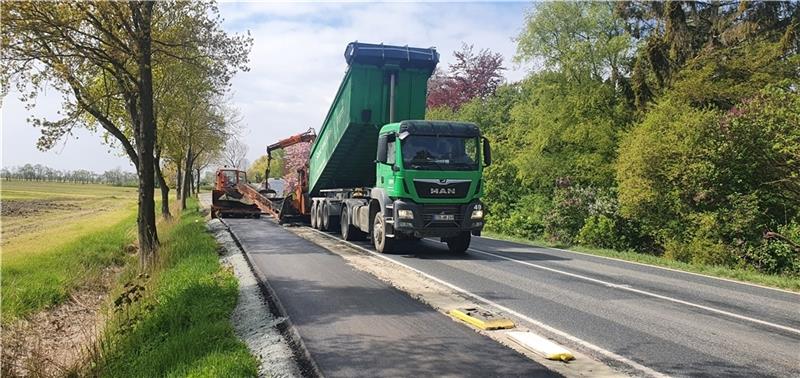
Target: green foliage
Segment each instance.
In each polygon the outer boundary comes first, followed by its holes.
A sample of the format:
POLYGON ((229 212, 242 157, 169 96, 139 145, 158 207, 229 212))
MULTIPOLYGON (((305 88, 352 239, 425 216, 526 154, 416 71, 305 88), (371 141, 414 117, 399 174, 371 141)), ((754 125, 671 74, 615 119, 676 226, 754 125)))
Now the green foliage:
POLYGON ((648 112, 644 118, 622 141, 619 148, 619 157, 616 164, 620 209, 623 216, 641 221, 647 231, 662 239, 681 236, 686 227, 686 216, 694 210, 699 210, 709 205, 716 188, 713 184, 714 172, 713 165, 709 160, 710 151, 708 143, 710 136, 716 132, 715 124, 720 117, 716 111, 692 108, 685 100, 666 98, 648 112))
POLYGON ((196 209, 196 204, 192 204, 193 209, 184 211, 179 222, 167 232, 162 245, 162 265, 146 285, 145 296, 119 312, 107 328, 102 358, 91 375, 117 377, 172 376, 257 376, 256 360, 234 333, 229 320, 238 296, 237 278, 219 265, 216 241, 204 229, 205 224, 196 209))
POLYGON ((796 276, 800 275, 800 235, 800 220, 796 220, 778 228, 778 233, 790 241, 783 240, 776 238, 771 238, 755 246, 747 246, 744 251, 743 256, 744 260, 757 269, 766 273, 796 276))
MULTIPOLYGON (((268 160, 266 154, 256 159, 247 169, 247 176, 249 181, 254 182, 260 182, 264 181, 264 177, 268 160)), ((284 167, 283 158, 284 154, 283 150, 279 150, 272 153, 272 160, 270 168, 270 178, 281 178, 284 174, 284 167)))
POLYGON ((517 38, 518 43, 516 59, 519 63, 543 59, 546 66, 568 74, 574 79, 587 78, 598 80, 609 74, 616 77, 624 67, 624 63, 631 51, 633 40, 625 30, 621 19, 613 16, 613 4, 602 2, 544 2, 536 5, 526 17, 526 26, 517 38))
POLYGON ((540 74, 531 77, 523 84, 526 97, 513 107, 511 129, 517 139, 515 143, 523 153, 515 154, 514 162, 524 183, 540 190, 551 188, 558 179, 565 179, 585 185, 610 186, 613 181, 613 162, 615 158, 618 134, 626 127, 629 113, 610 85, 597 81, 592 81, 579 85, 570 82, 561 74, 540 74))
POLYGON ((126 245, 132 242, 131 232, 135 223, 135 216, 131 215, 115 224, 111 225, 100 231, 92 232, 70 243, 14 259, 4 259, 2 266, 2 305, 3 321, 11 321, 62 302, 69 297, 70 292, 83 285, 89 284, 100 277, 104 269, 110 266, 120 266, 127 262, 124 250, 126 245))
POLYGON ((754 269, 770 273, 796 275, 797 249, 784 239, 764 238, 765 233, 783 228, 800 213, 800 99, 798 92, 800 7, 797 3, 653 3, 553 2, 534 5, 518 38, 517 62, 534 64, 537 69, 521 82, 499 86, 494 95, 470 101, 457 110, 431 109, 428 117, 476 122, 493 144, 494 164, 484 171, 487 231, 563 244, 579 243, 595 247, 638 251, 697 266, 754 269))
POLYGON ((618 238, 617 231, 617 227, 614 219, 604 215, 593 215, 586 219, 584 224, 578 233, 577 242, 581 244, 591 246, 603 248, 617 248, 618 243, 616 242, 618 238))

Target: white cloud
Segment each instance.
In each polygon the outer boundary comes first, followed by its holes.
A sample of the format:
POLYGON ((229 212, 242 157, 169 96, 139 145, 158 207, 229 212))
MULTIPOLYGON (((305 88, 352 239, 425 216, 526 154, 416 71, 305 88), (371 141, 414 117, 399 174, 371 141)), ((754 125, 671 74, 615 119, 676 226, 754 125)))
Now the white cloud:
POLYGON ((453 60, 453 51, 459 49, 462 42, 474 44, 477 49, 488 48, 506 57, 506 77, 512 81, 522 79, 525 70, 514 67, 511 60, 516 47, 512 39, 521 29, 527 4, 443 3, 316 4, 235 3, 221 5, 221 12, 226 21, 226 30, 239 31, 249 30, 256 41, 251 56, 251 71, 238 75, 234 82, 235 93, 233 100, 244 116, 251 161, 264 153, 266 145, 311 127, 319 129, 346 69, 343 53, 348 42, 355 41, 407 45, 419 47, 436 47, 441 56, 440 66, 445 67, 453 60))
MULTIPOLYGON (((511 60, 516 48, 512 38, 517 35, 523 24, 524 10, 530 5, 522 3, 224 3, 219 6, 227 31, 238 32, 249 30, 254 39, 249 72, 238 74, 234 80, 232 100, 241 112, 246 130, 244 138, 250 149, 248 159, 252 161, 265 152, 265 145, 312 127, 319 129, 346 69, 343 53, 348 42, 355 41, 394 44, 437 48, 441 56, 440 66, 445 67, 452 62, 453 53, 464 42, 501 53, 506 59, 506 78, 519 81, 524 75, 524 70, 513 67, 511 60)), ((132 169, 126 159, 118 153, 108 155, 108 148, 99 144, 100 136, 84 130, 79 132, 80 139, 68 141, 60 152, 38 152, 34 146, 39 132, 24 121, 30 115, 12 94, 4 100, 2 112, 3 128, 3 166, 19 165, 30 162, 46 164, 59 169, 87 168, 99 171, 119 167, 132 169)), ((35 116, 54 116, 60 102, 60 96, 42 96, 35 116)))

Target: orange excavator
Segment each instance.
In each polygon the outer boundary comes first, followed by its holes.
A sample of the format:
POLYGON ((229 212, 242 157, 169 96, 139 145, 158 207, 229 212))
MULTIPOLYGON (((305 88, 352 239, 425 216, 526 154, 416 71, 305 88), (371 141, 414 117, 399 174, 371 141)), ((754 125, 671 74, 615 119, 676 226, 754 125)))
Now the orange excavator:
MULTIPOLYGON (((307 195, 308 179, 308 161, 307 157, 302 157, 302 166, 298 167, 294 167, 297 175, 292 187, 287 188, 284 199, 275 197, 270 199, 275 212, 271 212, 279 221, 283 221, 287 216, 304 216, 308 214, 309 203, 309 199, 307 195)), ((272 144, 267 147, 267 165, 265 175, 264 189, 261 190, 261 194, 268 196, 277 194, 269 186, 268 182, 273 152, 279 150, 302 143, 313 143, 316 137, 315 129, 310 128, 306 132, 300 133, 284 139, 272 144)))
POLYGON ((212 192, 211 218, 219 218, 231 216, 260 218, 261 210, 254 201, 244 196, 242 192, 242 188, 251 188, 247 181, 246 172, 236 169, 227 167, 218 169, 216 173, 215 186, 212 192))
POLYGON ((248 216, 256 212, 269 214, 282 222, 288 217, 309 215, 309 199, 307 194, 308 180, 308 157, 301 157, 301 167, 295 167, 297 175, 291 187, 284 191, 285 197, 281 196, 269 186, 270 169, 273 152, 301 143, 313 143, 316 137, 315 130, 312 128, 305 132, 295 135, 272 144, 267 147, 267 165, 265 173, 265 179, 260 188, 256 189, 247 182, 245 172, 233 169, 225 168, 217 170, 217 179, 215 189, 212 196, 212 217, 232 215, 248 216))

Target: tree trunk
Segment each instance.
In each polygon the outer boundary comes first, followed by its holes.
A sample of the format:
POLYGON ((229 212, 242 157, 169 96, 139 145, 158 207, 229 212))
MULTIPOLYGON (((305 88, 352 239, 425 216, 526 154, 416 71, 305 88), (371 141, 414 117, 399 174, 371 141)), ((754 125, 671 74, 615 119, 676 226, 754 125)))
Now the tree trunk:
POLYGON ((154 114, 152 73, 151 64, 151 26, 153 2, 143 2, 135 4, 131 4, 134 22, 138 27, 138 67, 140 84, 138 90, 141 116, 139 126, 136 132, 136 145, 139 161, 139 195, 138 230, 140 261, 143 267, 148 268, 156 259, 159 242, 157 234, 155 214, 154 192, 155 176, 154 152, 156 127, 154 114))
POLYGON ((195 180, 196 180, 195 193, 196 196, 199 196, 200 184, 200 170, 199 168, 195 170, 196 175, 195 180))
POLYGON ((183 172, 182 167, 183 162, 184 161, 180 160, 176 162, 177 171, 176 178, 176 199, 180 201, 182 194, 182 182, 183 178, 182 173, 183 172))
POLYGON ((157 179, 158 179, 162 199, 161 208, 162 217, 166 219, 170 219, 171 215, 169 207, 169 188, 162 171, 160 167, 160 148, 156 148, 156 156, 154 164, 157 179))
POLYGON ((191 185, 191 172, 192 168, 191 163, 191 155, 192 149, 190 144, 187 148, 187 154, 185 158, 184 176, 182 182, 181 207, 181 211, 186 209, 186 199, 190 194, 189 190, 191 185))

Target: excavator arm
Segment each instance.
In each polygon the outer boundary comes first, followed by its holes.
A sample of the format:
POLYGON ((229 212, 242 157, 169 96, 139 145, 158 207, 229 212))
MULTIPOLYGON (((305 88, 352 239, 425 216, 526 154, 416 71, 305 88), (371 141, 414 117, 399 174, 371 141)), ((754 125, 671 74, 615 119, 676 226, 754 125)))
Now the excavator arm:
POLYGON ((300 143, 309 142, 313 142, 316 137, 315 129, 310 128, 306 132, 300 133, 279 141, 268 146, 267 149, 267 156, 268 160, 265 173, 265 179, 267 183, 264 188, 269 188, 268 183, 272 158, 272 152, 278 150, 300 143))

